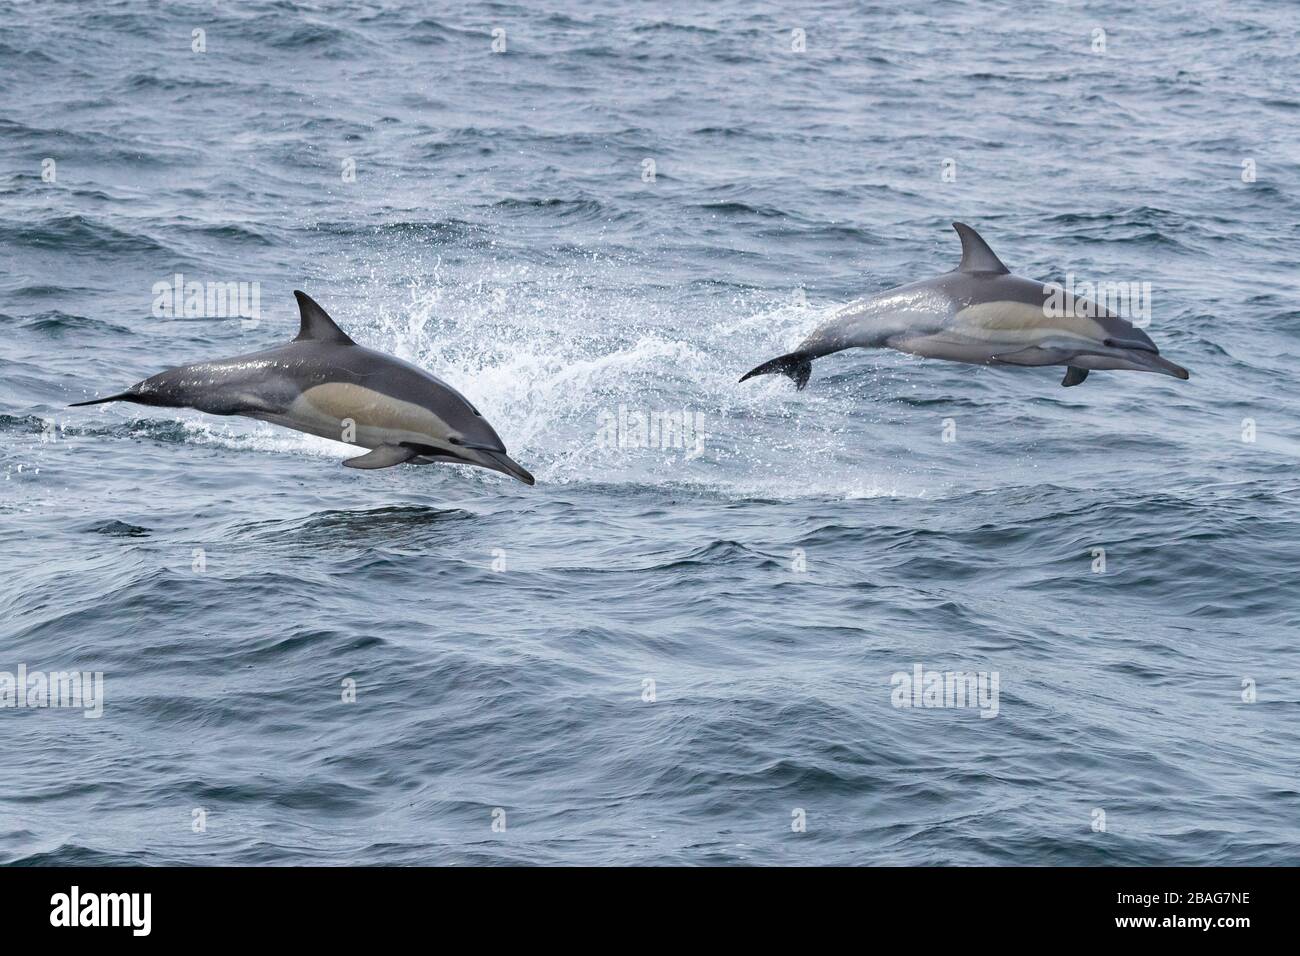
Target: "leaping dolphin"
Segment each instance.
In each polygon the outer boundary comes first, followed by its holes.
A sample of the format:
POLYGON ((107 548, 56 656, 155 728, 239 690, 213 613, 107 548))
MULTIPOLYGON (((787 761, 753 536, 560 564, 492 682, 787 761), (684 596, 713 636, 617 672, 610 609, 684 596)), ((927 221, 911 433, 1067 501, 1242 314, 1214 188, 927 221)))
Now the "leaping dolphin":
POLYGON ((934 278, 905 285, 853 303, 840 310, 805 339, 796 350, 766 362, 744 375, 740 382, 761 374, 782 373, 803 390, 811 373, 811 360, 851 347, 890 348, 920 356, 968 363, 1031 366, 1067 365, 1062 385, 1068 387, 1083 383, 1090 370, 1123 369, 1164 373, 1186 381, 1189 371, 1163 358, 1145 332, 1093 302, 1061 296, 1059 288, 1013 276, 970 225, 953 223, 962 243, 962 258, 957 269, 934 278))
POLYGON ((240 415, 373 450, 342 462, 352 468, 377 469, 404 463, 423 464, 446 462, 474 465, 507 474, 527 484, 534 484, 533 476, 509 457, 499 435, 466 398, 440 379, 411 364, 356 344, 313 299, 295 290, 301 317, 300 333, 292 342, 269 350, 166 370, 109 397, 72 404, 77 407, 119 400, 158 407, 188 407, 216 415, 240 415))

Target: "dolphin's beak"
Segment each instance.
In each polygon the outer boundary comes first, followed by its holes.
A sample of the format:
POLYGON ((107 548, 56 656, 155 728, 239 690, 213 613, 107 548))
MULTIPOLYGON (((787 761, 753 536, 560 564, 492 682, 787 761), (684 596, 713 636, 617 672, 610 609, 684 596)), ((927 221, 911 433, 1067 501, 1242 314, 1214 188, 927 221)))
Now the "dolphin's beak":
POLYGON ((1189 380, 1190 374, 1187 369, 1168 360, 1155 353, 1149 352, 1140 352, 1141 358, 1140 364, 1151 371, 1169 375, 1182 380, 1189 380))
POLYGON ((474 461, 486 468, 506 474, 530 486, 535 484, 534 476, 504 453, 485 449, 474 449, 474 461))
POLYGON ((1189 379, 1190 374, 1187 369, 1160 356, 1154 349, 1119 347, 1114 347, 1107 344, 1105 348, 1094 351, 1082 351, 1061 364, 1066 364, 1087 370, 1111 370, 1118 369, 1159 373, 1183 380, 1189 379))

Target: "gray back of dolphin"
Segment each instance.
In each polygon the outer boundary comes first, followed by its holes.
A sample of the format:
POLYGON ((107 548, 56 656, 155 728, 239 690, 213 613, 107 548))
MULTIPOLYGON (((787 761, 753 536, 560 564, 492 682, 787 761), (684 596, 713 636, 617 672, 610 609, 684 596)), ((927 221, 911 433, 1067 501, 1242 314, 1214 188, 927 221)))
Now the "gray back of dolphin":
POLYGON ((188 407, 212 414, 244 416, 372 449, 370 453, 343 462, 354 468, 381 468, 403 463, 453 462, 490 468, 533 485, 534 477, 508 457, 499 435, 463 395, 430 373, 394 357, 357 345, 312 298, 295 290, 300 312, 300 334, 291 342, 272 349, 170 369, 135 384, 122 393, 73 405, 121 401, 160 407, 188 407))
POLYGON ((850 347, 891 348, 917 355, 967 363, 1031 366, 1068 365, 1062 386, 1079 385, 1092 369, 1124 369, 1158 372, 1187 380, 1187 370, 1160 357, 1155 343, 1142 330, 1095 303, 1063 296, 1061 288, 1013 276, 974 229, 962 223, 953 223, 962 243, 962 260, 954 271, 887 291, 844 307, 811 333, 796 350, 761 364, 740 379, 778 372, 791 378, 800 390, 808 383, 812 360, 850 347))

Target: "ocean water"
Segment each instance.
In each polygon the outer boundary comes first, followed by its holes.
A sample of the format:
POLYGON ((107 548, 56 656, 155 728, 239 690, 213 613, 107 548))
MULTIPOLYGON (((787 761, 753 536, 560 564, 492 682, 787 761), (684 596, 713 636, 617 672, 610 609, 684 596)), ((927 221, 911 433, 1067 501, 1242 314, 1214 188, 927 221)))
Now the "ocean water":
POLYGON ((1300 401, 1293 372, 1300 361, 1300 14, 1270 2, 657 3, 140 2, 0 4, 0 670, 103 672, 102 717, 73 708, 0 707, 0 862, 23 864, 1292 864, 1300 837, 1300 401), (68 409, 173 365, 273 346, 297 332, 292 289, 308 290, 358 341, 419 363, 467 394, 538 485, 457 466, 341 469, 348 447, 252 421, 119 404, 68 409), (818 361, 806 392, 775 376, 737 384, 743 371, 795 345, 828 311, 857 297, 954 268, 960 253, 951 221, 971 222, 1017 275, 1150 284, 1150 336, 1192 379, 1110 371, 1063 390, 1060 369, 984 369, 858 349, 818 361), (257 284, 260 317, 155 315, 155 284, 184 280, 257 284), (998 675, 985 707, 900 707, 896 687, 916 670, 998 675), (636 418, 670 414, 688 439, 639 448, 636 418))

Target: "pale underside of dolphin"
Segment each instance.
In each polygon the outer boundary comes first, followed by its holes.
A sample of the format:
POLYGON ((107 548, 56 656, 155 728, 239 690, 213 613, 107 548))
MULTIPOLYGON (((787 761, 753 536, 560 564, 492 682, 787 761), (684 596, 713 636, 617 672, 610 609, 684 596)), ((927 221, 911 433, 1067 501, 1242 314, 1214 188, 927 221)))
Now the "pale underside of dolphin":
POLYGON ((342 462, 352 468, 372 469, 404 464, 452 463, 473 465, 504 473, 532 486, 534 477, 509 457, 499 435, 464 396, 435 376, 400 359, 357 345, 312 298, 296 290, 301 320, 299 335, 290 343, 268 350, 170 369, 138 383, 119 394, 74 404, 80 406, 119 401, 159 407, 186 407, 217 415, 235 415, 273 423, 295 430, 372 449, 368 453, 342 462))
POLYGON ((1067 387, 1082 383, 1090 370, 1128 370, 1156 372, 1187 380, 1189 371, 1161 357, 1147 333, 1088 299, 1064 300, 1058 288, 1012 275, 974 229, 962 223, 952 223, 962 243, 962 259, 956 271, 903 286, 848 304, 811 333, 794 351, 761 364, 740 379, 776 372, 791 377, 799 390, 806 386, 814 359, 851 347, 888 348, 925 357, 966 363, 1023 366, 1069 366, 1061 384, 1067 387))

